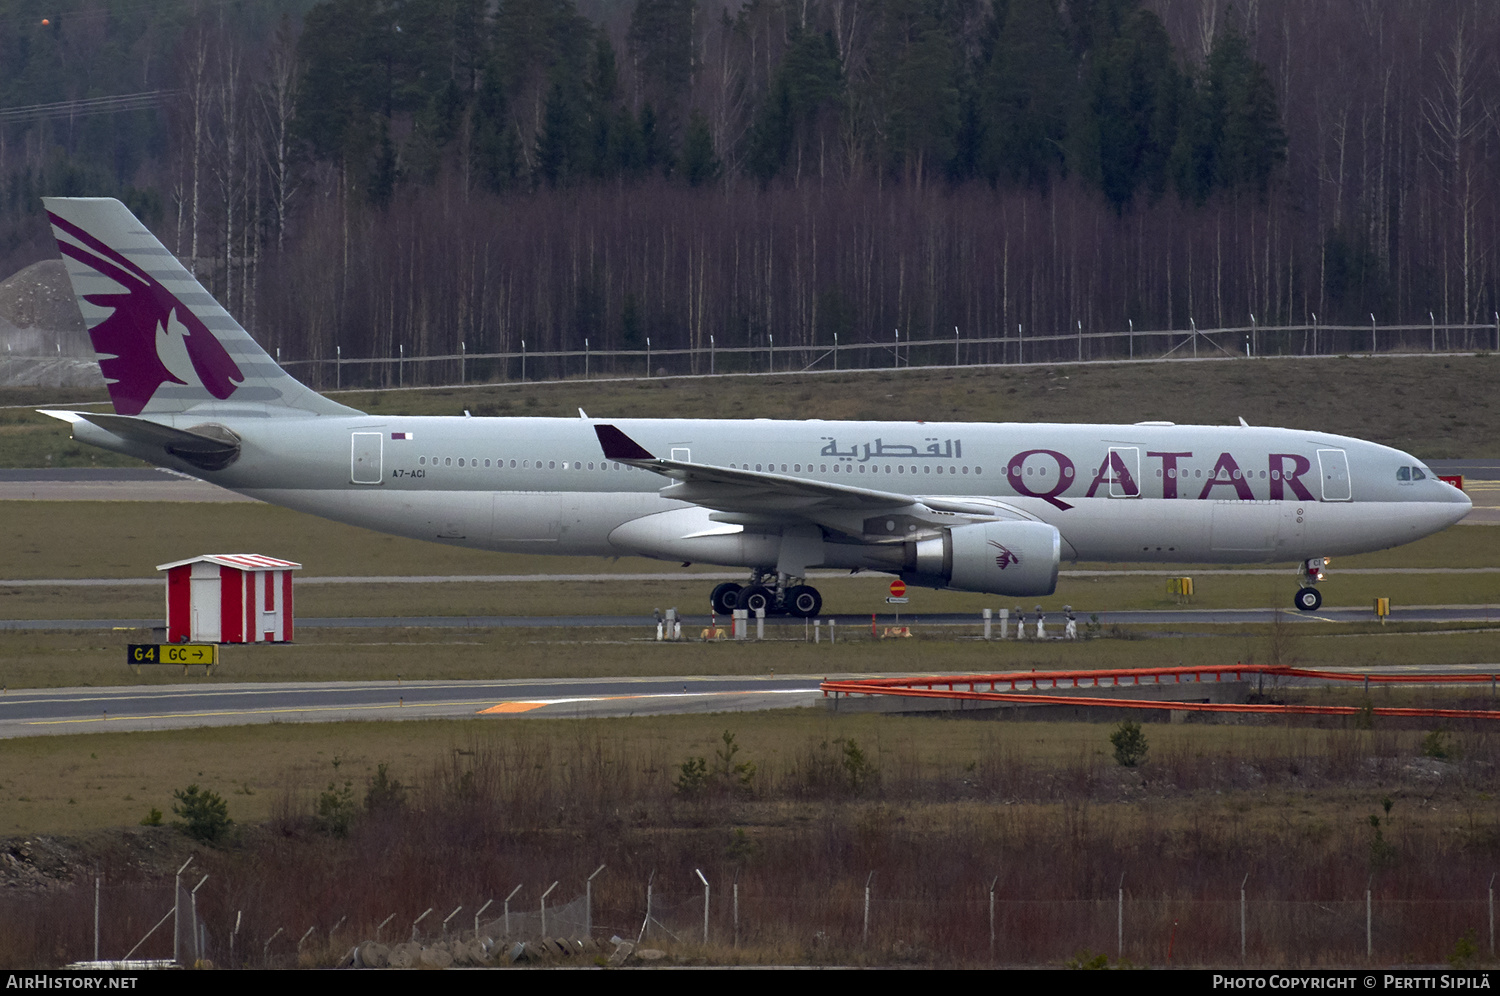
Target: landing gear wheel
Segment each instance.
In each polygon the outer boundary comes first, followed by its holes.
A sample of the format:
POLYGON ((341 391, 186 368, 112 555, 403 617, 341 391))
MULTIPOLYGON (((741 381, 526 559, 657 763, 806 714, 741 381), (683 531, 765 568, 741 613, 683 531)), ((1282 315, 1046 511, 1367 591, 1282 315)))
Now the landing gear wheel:
POLYGON ((757 611, 763 611, 768 616, 773 614, 775 610, 775 603, 774 594, 768 589, 759 585, 752 585, 740 591, 736 608, 747 610, 751 618, 755 617, 757 611))
POLYGON ((791 588, 786 592, 785 601, 791 615, 802 618, 812 618, 817 616, 821 609, 822 601, 820 593, 815 588, 805 585, 799 585, 791 588))
POLYGON ((1297 609, 1304 612, 1315 611, 1320 608, 1322 601, 1321 593, 1314 587, 1301 587, 1294 597, 1294 604, 1297 609))
POLYGON ((733 611, 739 607, 739 600, 742 589, 740 585, 734 583, 726 582, 718 585, 711 591, 711 606, 714 613, 722 615, 732 615, 733 611))

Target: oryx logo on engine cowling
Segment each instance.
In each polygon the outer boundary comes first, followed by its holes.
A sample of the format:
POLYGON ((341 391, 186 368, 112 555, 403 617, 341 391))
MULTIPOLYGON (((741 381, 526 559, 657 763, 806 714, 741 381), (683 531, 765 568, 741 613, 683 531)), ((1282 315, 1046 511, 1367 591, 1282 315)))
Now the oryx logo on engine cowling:
POLYGON ((987 543, 1000 552, 995 558, 996 565, 998 569, 1003 570, 1010 565, 1019 563, 1019 558, 1015 554, 1002 544, 991 540, 987 543))
POLYGON ((79 244, 58 239, 59 250, 122 287, 121 292, 85 294, 87 302, 113 311, 90 329, 90 336, 118 414, 139 415, 162 384, 200 385, 215 398, 225 400, 244 382, 241 370, 201 319, 144 269, 84 230, 51 213, 52 224, 79 244))

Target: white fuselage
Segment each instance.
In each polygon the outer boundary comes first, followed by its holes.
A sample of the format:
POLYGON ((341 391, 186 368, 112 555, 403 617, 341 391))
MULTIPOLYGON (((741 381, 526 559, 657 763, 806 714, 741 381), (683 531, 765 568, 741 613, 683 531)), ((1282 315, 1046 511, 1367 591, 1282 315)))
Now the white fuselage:
MULTIPOLYGON (((1064 560, 1222 563, 1295 560, 1385 548, 1418 539, 1460 520, 1471 507, 1466 497, 1399 450, 1347 437, 1277 428, 1199 426, 854 422, 624 418, 610 422, 662 458, 987 507, 999 518, 1045 522, 1058 528, 1064 560)), ((210 473, 183 464, 181 469, 258 499, 390 533, 491 550, 606 556, 629 554, 755 567, 771 567, 782 530, 771 513, 731 522, 698 505, 662 497, 663 476, 603 458, 592 419, 361 416, 219 418, 243 439, 241 458, 226 470, 210 473)), ((893 554, 853 538, 830 536, 820 567, 891 566, 893 554)), ((160 419, 186 429, 196 421, 187 415, 160 419)), ((795 518, 798 499, 787 496, 783 511, 795 518)))

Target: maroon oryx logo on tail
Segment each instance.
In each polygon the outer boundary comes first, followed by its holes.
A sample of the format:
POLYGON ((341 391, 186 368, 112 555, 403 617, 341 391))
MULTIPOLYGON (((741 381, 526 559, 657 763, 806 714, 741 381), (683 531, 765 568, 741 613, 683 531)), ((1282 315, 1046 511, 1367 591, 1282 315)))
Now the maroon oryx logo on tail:
POLYGON ((1019 563, 1019 558, 1011 551, 1006 547, 999 543, 991 540, 988 544, 998 550, 1000 554, 995 557, 996 565, 998 569, 1003 570, 1010 565, 1019 563))
POLYGON ((163 383, 190 385, 196 381, 215 398, 225 400, 243 383, 243 373, 219 341, 193 312, 147 272, 81 228, 49 212, 51 223, 81 244, 59 241, 59 251, 122 286, 122 292, 84 295, 87 302, 113 311, 89 331, 117 413, 139 415, 163 383))

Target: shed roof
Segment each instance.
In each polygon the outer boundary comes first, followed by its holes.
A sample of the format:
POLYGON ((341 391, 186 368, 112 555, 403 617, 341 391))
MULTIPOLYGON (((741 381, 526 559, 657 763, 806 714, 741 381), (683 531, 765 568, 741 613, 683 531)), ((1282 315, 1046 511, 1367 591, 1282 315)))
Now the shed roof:
POLYGON ((296 563, 258 554, 242 554, 209 554, 156 566, 158 571, 166 570, 195 563, 205 562, 241 570, 294 569, 301 569, 301 564, 296 563))

